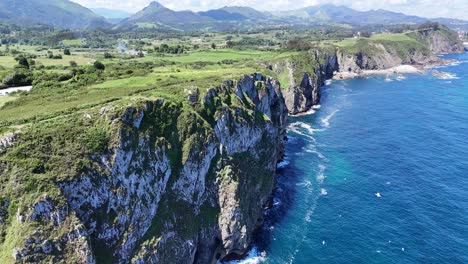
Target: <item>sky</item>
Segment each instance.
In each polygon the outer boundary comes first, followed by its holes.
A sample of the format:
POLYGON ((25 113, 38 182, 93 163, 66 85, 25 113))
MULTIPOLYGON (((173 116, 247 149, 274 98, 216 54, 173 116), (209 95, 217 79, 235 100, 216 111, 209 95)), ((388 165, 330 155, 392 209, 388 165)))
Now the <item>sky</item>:
MULTIPOLYGON (((174 0, 160 0, 159 2, 165 6, 174 10, 188 10, 199 11, 219 8, 225 6, 248 6, 256 9, 269 11, 297 9, 303 7, 321 4, 331 3, 339 5, 344 5, 358 10, 383 9, 414 15, 425 17, 443 17, 456 18, 468 20, 468 0, 365 0, 272 0, 174 0)), ((101 7, 126 11, 132 13, 139 11, 149 4, 153 0, 71 0, 90 8, 101 7)))

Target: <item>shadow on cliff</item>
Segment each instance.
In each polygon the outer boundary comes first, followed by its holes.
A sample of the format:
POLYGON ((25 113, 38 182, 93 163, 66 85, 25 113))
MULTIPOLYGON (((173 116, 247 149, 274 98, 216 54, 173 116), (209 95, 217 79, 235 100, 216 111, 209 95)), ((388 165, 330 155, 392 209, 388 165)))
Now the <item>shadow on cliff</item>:
MULTIPOLYGON (((272 240, 272 227, 276 226, 282 222, 286 217, 290 209, 295 206, 298 189, 298 185, 304 181, 304 174, 297 169, 299 165, 295 163, 296 154, 303 152, 303 146, 310 144, 310 141, 303 137, 297 135, 293 135, 290 131, 288 134, 288 140, 286 144, 285 157, 282 163, 285 166, 279 166, 276 173, 276 185, 271 198, 271 207, 265 211, 264 215, 265 219, 263 226, 256 231, 254 243, 259 252, 268 251, 272 240)), ((313 124, 318 122, 316 115, 307 117, 307 121, 313 124)))

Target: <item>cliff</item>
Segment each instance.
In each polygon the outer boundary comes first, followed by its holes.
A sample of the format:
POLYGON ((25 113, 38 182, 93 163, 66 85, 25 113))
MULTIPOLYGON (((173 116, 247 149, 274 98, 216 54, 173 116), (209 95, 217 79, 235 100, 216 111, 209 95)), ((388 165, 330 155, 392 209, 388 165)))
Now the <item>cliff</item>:
POLYGON ((406 34, 378 35, 372 38, 361 38, 351 42, 344 42, 343 44, 301 53, 285 60, 275 62, 273 68, 283 85, 286 104, 290 114, 296 114, 307 111, 319 102, 324 81, 331 78, 338 73, 346 73, 358 75, 366 70, 383 70, 402 65, 413 65, 422 66, 443 63, 444 60, 434 55, 441 53, 455 53, 464 52, 464 48, 456 33, 439 24, 430 24, 436 28, 424 28, 406 34))
POLYGON ((283 152, 287 111, 278 81, 256 74, 235 82, 229 81, 217 88, 210 89, 201 97, 198 90, 188 89, 189 99, 182 102, 153 98, 132 99, 128 104, 114 103, 57 119, 40 122, 5 135, 0 141, 0 168, 1 176, 0 226, 1 232, 0 263, 60 263, 208 263, 231 254, 244 254, 252 242, 252 233, 262 222, 264 208, 268 203, 273 188, 276 165, 283 152))

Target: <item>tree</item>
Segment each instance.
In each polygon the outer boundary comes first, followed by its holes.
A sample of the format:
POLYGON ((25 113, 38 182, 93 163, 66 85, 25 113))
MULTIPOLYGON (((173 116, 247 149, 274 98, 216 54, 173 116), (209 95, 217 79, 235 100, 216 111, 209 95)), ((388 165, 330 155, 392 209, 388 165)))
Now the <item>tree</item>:
POLYGON ((18 62, 19 65, 24 67, 28 69, 29 69, 30 66, 28 61, 27 58, 23 57, 25 56, 21 56, 17 58, 18 62))
POLYGON ((70 56, 71 54, 70 50, 68 49, 64 49, 64 55, 66 55, 70 56))
POLYGON ((94 62, 94 67, 98 70, 105 70, 105 66, 102 62, 98 61, 94 62))
POLYGON ((226 47, 229 48, 231 48, 235 46, 235 43, 232 41, 227 41, 226 43, 226 47))
POLYGON ((33 80, 33 76, 31 71, 27 69, 21 68, 15 70, 13 73, 8 75, 4 78, 2 82, 6 85, 11 86, 24 86, 31 85, 33 80))
POLYGON ((211 46, 212 49, 216 49, 216 44, 214 43, 212 43, 211 46))

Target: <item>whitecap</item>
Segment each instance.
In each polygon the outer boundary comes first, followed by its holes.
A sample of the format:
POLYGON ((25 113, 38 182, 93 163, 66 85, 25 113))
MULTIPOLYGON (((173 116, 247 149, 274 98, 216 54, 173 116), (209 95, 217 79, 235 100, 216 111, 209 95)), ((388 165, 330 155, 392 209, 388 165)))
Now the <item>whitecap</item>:
POLYGON ((273 198, 273 206, 279 206, 281 204, 281 200, 278 198, 273 198))
POLYGON ((308 146, 304 148, 304 150, 305 152, 317 155, 317 157, 318 157, 323 160, 326 160, 326 157, 313 146, 308 146))
POLYGON ((399 81, 405 80, 408 78, 403 75, 398 75, 396 79, 399 81))
POLYGON ((459 78, 456 74, 445 72, 440 71, 436 70, 433 70, 432 73, 433 76, 439 79, 446 80, 455 79, 459 79, 459 78))
POLYGON ((253 247, 248 253, 246 257, 243 259, 239 260, 235 260, 227 262, 225 262, 217 261, 217 264, 257 264, 262 263, 266 261, 266 252, 258 252, 258 249, 255 247, 253 247))
POLYGON ((323 182, 325 178, 324 172, 326 168, 327 167, 321 164, 319 166, 319 171, 316 178, 319 184, 323 183, 323 182))
POLYGON ((330 123, 329 122, 332 117, 338 112, 340 111, 338 110, 336 110, 334 111, 326 117, 327 118, 322 119, 322 124, 323 122, 324 127, 328 128, 330 127, 330 123))
POLYGON ((282 161, 277 164, 277 169, 281 169, 284 168, 290 164, 289 160, 287 159, 283 159, 282 161))
POLYGON ((320 195, 324 195, 322 196, 328 195, 328 193, 326 189, 322 188, 321 187, 320 195))
POLYGON ((381 196, 382 198, 381 193, 377 192, 376 194, 375 192, 375 196, 378 198, 381 198, 381 196))

